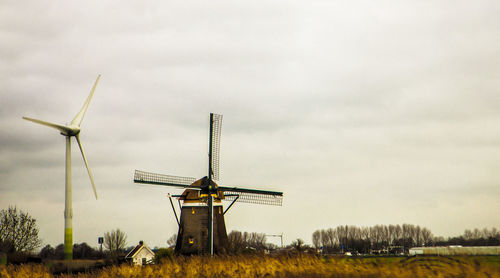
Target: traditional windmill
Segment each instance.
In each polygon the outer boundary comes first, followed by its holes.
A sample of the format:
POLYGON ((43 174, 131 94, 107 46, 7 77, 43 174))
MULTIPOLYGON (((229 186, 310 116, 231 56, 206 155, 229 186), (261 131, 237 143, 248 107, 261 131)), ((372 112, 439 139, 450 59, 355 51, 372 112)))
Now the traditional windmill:
POLYGON ((179 228, 175 251, 182 254, 196 254, 222 252, 227 246, 228 242, 224 219, 224 215, 236 201, 255 204, 282 205, 283 192, 268 191, 233 187, 218 186, 213 180, 219 180, 219 156, 222 115, 210 113, 209 156, 208 175, 198 180, 188 177, 182 177, 151 173, 135 170, 134 182, 139 183, 162 185, 175 187, 186 188, 182 195, 172 195, 182 201, 180 221, 176 217, 179 228), (232 201, 224 212, 221 200, 232 201))

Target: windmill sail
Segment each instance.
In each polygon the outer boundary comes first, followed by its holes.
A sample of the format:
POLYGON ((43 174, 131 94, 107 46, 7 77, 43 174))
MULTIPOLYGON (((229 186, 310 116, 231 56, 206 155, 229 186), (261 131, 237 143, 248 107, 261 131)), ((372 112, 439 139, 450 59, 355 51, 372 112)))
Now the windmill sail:
POLYGON ((226 200, 231 201, 237 199, 237 202, 257 204, 271 205, 282 206, 283 194, 282 192, 269 191, 249 189, 233 187, 229 187, 219 186, 218 190, 224 192, 225 198, 226 200))
POLYGON ((189 187, 192 183, 196 181, 196 179, 191 177, 183 177, 167 175, 147 172, 143 171, 135 170, 134 177, 134 182, 138 183, 151 184, 170 186, 180 187, 184 188, 189 187))
POLYGON ((222 115, 217 114, 213 114, 213 117, 211 123, 212 127, 211 128, 211 135, 210 133, 211 141, 210 143, 211 147, 211 160, 210 162, 212 171, 211 175, 214 180, 219 180, 220 172, 219 164, 220 160, 220 143, 222 123, 222 115))

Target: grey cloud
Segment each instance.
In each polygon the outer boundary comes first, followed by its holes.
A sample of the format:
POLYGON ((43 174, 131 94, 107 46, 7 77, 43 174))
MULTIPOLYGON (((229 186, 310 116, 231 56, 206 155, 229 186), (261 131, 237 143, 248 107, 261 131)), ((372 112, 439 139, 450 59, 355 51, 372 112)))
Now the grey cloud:
POLYGON ((498 193, 495 187, 498 145, 498 50, 499 5, 493 1, 442 1, 406 3, 391 1, 376 4, 371 1, 340 2, 322 1, 305 4, 298 1, 259 2, 174 2, 142 3, 101 1, 81 3, 62 1, 48 3, 7 1, 0 9, 0 37, 3 42, 0 53, 0 175, 2 179, 0 204, 14 203, 35 211, 46 210, 45 215, 37 214, 48 243, 58 244, 63 230, 52 228, 54 219, 62 223, 64 172, 64 139, 56 131, 21 120, 25 116, 63 123, 69 122, 80 108, 98 73, 102 77, 83 124, 82 139, 102 199, 94 203, 77 145, 73 144, 75 199, 75 228, 77 240, 93 242, 96 232, 91 223, 101 223, 104 230, 123 227, 134 241, 147 240, 152 245, 164 246, 157 230, 175 232, 175 224, 165 220, 164 194, 171 189, 133 185, 133 169, 139 169, 197 177, 205 174, 208 133, 208 112, 224 114, 221 145, 222 183, 285 191, 285 206, 275 209, 241 206, 227 219, 228 229, 286 232, 290 240, 301 237, 307 240, 320 221, 303 213, 316 209, 317 202, 328 221, 319 225, 333 226, 347 223, 371 224, 422 221, 437 234, 463 230, 464 226, 454 215, 462 213, 472 224, 494 226, 500 223, 485 213, 480 204, 483 198, 494 208, 498 205, 498 193), (299 228, 284 222, 267 220, 257 224, 245 222, 249 210, 278 219, 293 213, 301 222, 299 228), (155 233, 137 229, 135 223, 143 223, 145 214, 161 227, 146 226, 155 233), (450 229, 431 217, 437 216, 450 218, 450 229), (132 201, 143 209, 138 214, 123 204, 132 201), (446 209, 458 198, 463 198, 453 213, 446 209), (423 207, 419 217, 408 204, 423 207), (116 220, 108 227, 110 214, 116 220))

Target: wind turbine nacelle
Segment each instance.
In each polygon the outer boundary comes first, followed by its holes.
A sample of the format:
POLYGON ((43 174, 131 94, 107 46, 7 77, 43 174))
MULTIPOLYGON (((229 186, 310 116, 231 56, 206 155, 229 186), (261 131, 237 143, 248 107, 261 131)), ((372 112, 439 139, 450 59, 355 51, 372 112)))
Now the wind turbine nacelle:
POLYGON ((79 134, 81 130, 78 126, 74 125, 70 125, 65 127, 67 128, 59 134, 66 136, 75 136, 79 134))

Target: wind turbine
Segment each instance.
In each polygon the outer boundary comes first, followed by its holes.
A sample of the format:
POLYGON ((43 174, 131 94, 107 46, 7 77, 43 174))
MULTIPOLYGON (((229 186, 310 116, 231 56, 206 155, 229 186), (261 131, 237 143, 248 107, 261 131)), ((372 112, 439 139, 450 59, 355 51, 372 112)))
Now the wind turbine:
POLYGON ((90 179, 95 197, 97 200, 97 194, 93 176, 88 164, 83 147, 81 143, 79 135, 81 130, 80 126, 100 78, 99 74, 94 84, 86 101, 81 109, 69 125, 61 125, 27 117, 23 117, 23 119, 60 130, 61 135, 66 136, 66 151, 65 174, 65 206, 64 217, 65 221, 64 244, 64 256, 65 260, 73 260, 73 243, 72 220, 73 215, 72 206, 71 162, 71 137, 75 137, 77 142, 87 169, 90 179))

